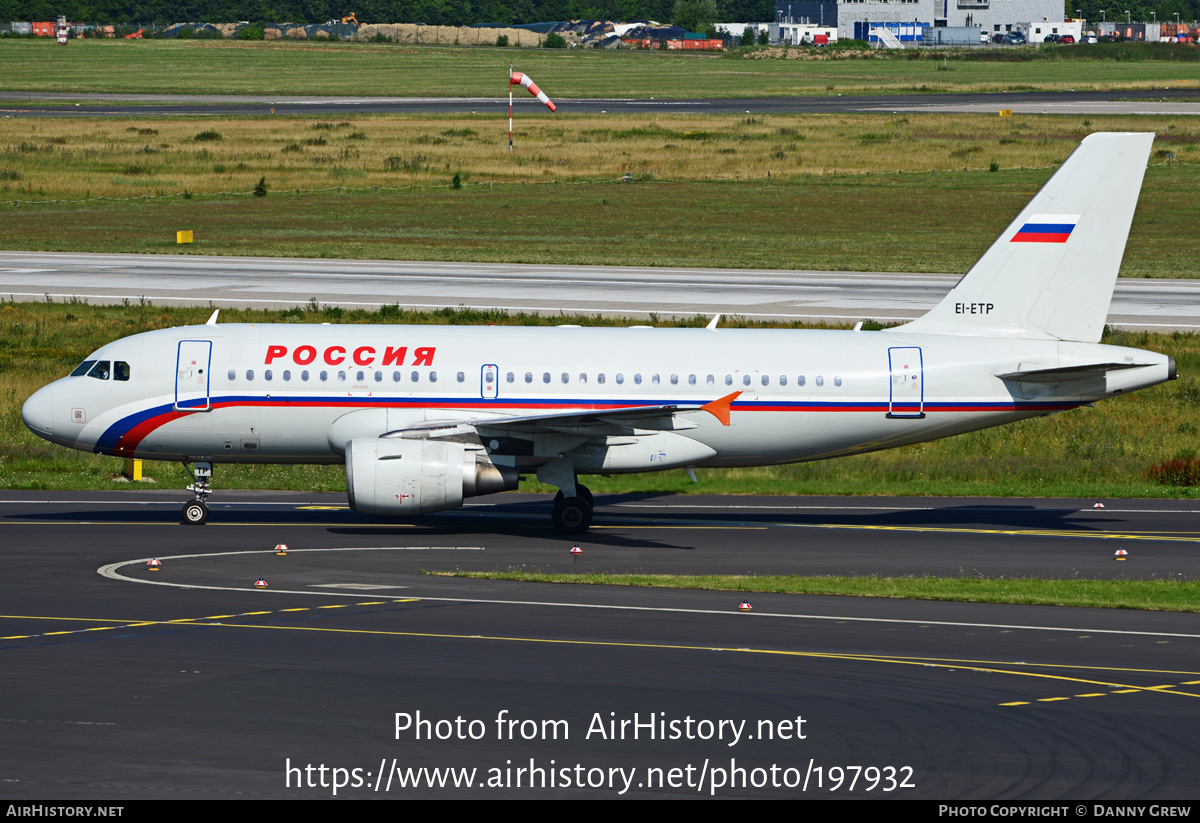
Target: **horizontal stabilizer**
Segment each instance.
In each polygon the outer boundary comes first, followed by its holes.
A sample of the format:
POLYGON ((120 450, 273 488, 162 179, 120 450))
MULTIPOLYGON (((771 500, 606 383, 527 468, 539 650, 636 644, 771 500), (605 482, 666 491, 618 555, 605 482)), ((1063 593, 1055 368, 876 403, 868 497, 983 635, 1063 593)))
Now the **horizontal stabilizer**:
POLYGON ((1098 342, 1102 334, 1154 137, 1148 133, 1098 133, 1087 136, 1004 232, 938 305, 924 316, 892 331, 914 333, 1098 342))
POLYGON ((1157 365, 1152 363, 1103 363, 1099 364, 1009 372, 995 375, 1002 380, 1018 380, 1028 383, 1056 383, 1095 378, 1105 376, 1108 372, 1147 367, 1157 365))

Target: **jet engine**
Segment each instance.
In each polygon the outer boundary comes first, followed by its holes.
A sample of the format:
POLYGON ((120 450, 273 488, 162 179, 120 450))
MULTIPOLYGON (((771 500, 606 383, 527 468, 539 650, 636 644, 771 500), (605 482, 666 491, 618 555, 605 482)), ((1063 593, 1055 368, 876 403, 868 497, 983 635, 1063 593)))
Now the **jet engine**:
POLYGON ((482 450, 458 443, 396 438, 358 438, 349 442, 345 450, 347 485, 350 507, 356 512, 375 515, 411 516, 460 507, 464 498, 516 489, 519 476, 515 468, 495 465, 482 450))

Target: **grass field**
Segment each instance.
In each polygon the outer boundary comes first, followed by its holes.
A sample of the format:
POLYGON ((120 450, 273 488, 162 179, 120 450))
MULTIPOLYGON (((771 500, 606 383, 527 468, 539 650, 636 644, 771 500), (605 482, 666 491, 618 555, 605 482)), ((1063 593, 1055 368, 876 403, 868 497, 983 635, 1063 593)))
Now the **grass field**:
POLYGON ((424 572, 432 575, 528 582, 694 589, 754 593, 781 593, 895 598, 949 601, 1157 610, 1191 612, 1200 611, 1200 582, 1179 579, 1135 580, 1038 579, 1028 578, 991 579, 978 577, 942 578, 928 576, 892 578, 875 576, 673 575, 577 573, 547 573, 519 570, 490 572, 424 572))
MULTIPOLYGON (((698 470, 699 484, 694 486, 682 471, 588 479, 596 494, 624 492, 688 492, 711 493, 1053 496, 1070 497, 1192 497, 1196 487, 1159 485, 1147 474, 1150 465, 1174 457, 1194 457, 1200 405, 1200 336, 1140 334, 1110 334, 1105 342, 1166 352, 1179 361, 1179 380, 1085 409, 895 450, 810 464, 735 470, 698 470)), ((36 439, 20 422, 20 406, 35 389, 65 374, 101 343, 153 328, 204 322, 208 309, 170 309, 136 303, 108 308, 44 303, 3 303, 0 314, 0 488, 112 488, 122 461, 68 450, 36 439)), ((497 313, 443 311, 426 313, 296 309, 284 312, 222 310, 222 322, 473 323, 625 325, 626 321, 611 318, 507 316, 497 313)), ((219 467, 216 488, 280 488, 339 490, 345 486, 341 467, 219 467)), ((148 462, 147 471, 162 487, 182 489, 188 483, 180 465, 148 462)), ((550 490, 531 482, 523 490, 550 490)), ((695 318, 690 325, 703 325, 708 318, 695 318)))
MULTIPOLYGON (((1137 130, 1147 126, 1137 117, 991 116, 965 115, 659 116, 539 116, 520 122, 517 152, 507 151, 507 123, 481 117, 235 118, 5 119, 0 127, 0 247, 33 250, 223 254, 584 264, 612 264, 964 272, 1085 135, 1095 130, 1137 130), (197 242, 181 248, 173 243, 176 229, 194 229, 197 242), (258 199, 247 194, 261 178, 270 194, 258 199), (89 203, 47 203, 91 197, 89 203), (464 188, 450 187, 457 174, 464 188)), ((1158 137, 1122 272, 1126 276, 1193 277, 1200 246, 1200 201, 1194 195, 1200 169, 1200 124, 1193 117, 1156 118, 1158 137)))
POLYGON ((619 51, 420 47, 381 44, 207 41, 126 41, 76 40, 64 49, 47 40, 0 39, 0 90, 231 94, 322 94, 368 96, 504 96, 509 61, 533 77, 552 98, 595 97, 726 97, 849 94, 858 93, 1147 88, 1200 86, 1198 66, 1188 48, 1133 49, 1095 46, 1053 49, 886 53, 872 52, 835 53, 780 49, 721 55, 619 51), (823 59, 769 59, 773 56, 823 59))

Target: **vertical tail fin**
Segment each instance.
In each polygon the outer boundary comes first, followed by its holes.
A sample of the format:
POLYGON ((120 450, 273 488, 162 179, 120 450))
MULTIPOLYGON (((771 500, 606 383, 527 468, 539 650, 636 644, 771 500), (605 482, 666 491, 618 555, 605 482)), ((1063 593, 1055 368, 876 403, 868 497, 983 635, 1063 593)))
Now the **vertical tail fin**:
POLYGON ((920 318, 893 331, 928 334, 949 334, 1099 342, 1103 329, 1154 136, 1149 133, 1098 133, 1087 136, 1005 231, 937 306, 920 318))

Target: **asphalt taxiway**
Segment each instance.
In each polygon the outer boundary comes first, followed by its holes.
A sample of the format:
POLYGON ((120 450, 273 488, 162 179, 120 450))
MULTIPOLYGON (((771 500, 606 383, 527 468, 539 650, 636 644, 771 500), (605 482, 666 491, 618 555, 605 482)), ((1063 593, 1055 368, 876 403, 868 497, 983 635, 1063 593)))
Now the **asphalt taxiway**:
MULTIPOLYGON (((22 301, 81 301, 97 304, 138 303, 249 308, 286 308, 311 303, 373 310, 385 304, 428 309, 450 306, 542 313, 614 314, 629 317, 731 314, 755 318, 848 324, 864 319, 895 323, 918 317, 936 305, 960 278, 960 274, 752 270, 635 266, 575 266, 182 255, 102 254, 0 251, 0 297, 22 301)), ((1108 318, 1110 326, 1168 332, 1200 330, 1200 280, 1122 278, 1117 281, 1108 318)))
POLYGON ((179 525, 182 491, 1 492, 0 521, 5 572, 0 578, 0 759, 6 798, 96 799, 233 797, 316 798, 338 797, 886 797, 968 799, 1194 799, 1200 796, 1200 761, 1193 735, 1200 712, 1200 625, 1193 614, 519 583, 434 576, 421 571, 526 568, 555 571, 1195 578, 1200 569, 1200 505, 1189 501, 1045 500, 599 496, 595 528, 580 540, 581 555, 548 526, 546 498, 505 494, 411 523, 373 522, 347 511, 342 495, 217 492, 207 527, 179 525))
MULTIPOLYGON (((944 112, 994 112, 1002 108, 1024 113, 1144 114, 1200 115, 1198 89, 1177 81, 1172 88, 1113 91, 1088 91, 885 94, 714 98, 554 98, 561 113, 599 114, 658 113, 728 113, 793 114, 917 111, 944 112)), ((413 114, 506 114, 511 103, 504 97, 378 97, 311 95, 228 95, 18 91, 0 91, 0 115, 22 117, 105 116, 224 115, 413 114)), ((519 96, 512 102, 518 110, 543 113, 541 102, 519 96)))

